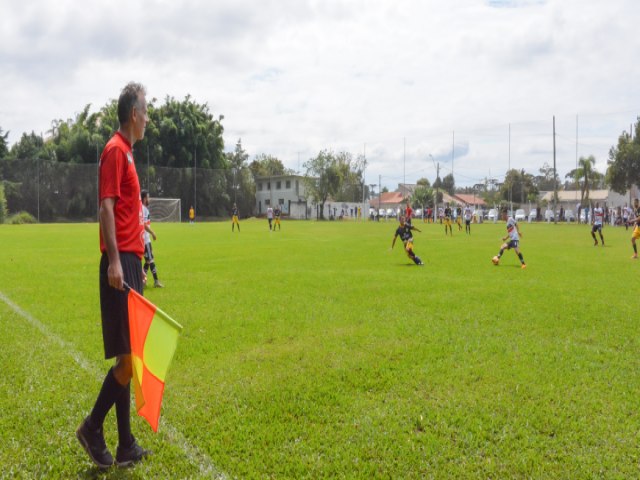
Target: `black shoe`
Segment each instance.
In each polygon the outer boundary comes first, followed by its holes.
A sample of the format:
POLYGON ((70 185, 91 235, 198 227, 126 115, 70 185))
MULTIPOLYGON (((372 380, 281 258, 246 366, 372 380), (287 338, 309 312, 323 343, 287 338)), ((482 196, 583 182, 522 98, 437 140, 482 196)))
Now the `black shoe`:
POLYGON ((144 458, 151 455, 151 451, 145 449, 140 446, 132 435, 132 444, 128 447, 124 448, 120 446, 117 447, 116 459, 115 462, 118 467, 126 467, 138 462, 144 458))
POLYGON ((106 447, 102 428, 96 429, 90 428, 88 424, 89 418, 88 416, 76 431, 76 435, 80 443, 95 465, 102 469, 110 468, 114 462, 113 456, 106 447))

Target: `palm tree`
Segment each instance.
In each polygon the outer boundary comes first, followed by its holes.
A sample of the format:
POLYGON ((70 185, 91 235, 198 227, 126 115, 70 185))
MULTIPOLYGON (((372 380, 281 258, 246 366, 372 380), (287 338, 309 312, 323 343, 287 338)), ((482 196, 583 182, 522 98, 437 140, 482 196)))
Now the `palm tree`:
POLYGON ((595 159, 592 155, 586 158, 582 156, 578 162, 578 168, 576 171, 576 180, 579 185, 582 178, 584 180, 580 186, 581 190, 581 204, 582 204, 589 199, 590 183, 593 182, 595 171, 592 169, 595 163, 595 159))

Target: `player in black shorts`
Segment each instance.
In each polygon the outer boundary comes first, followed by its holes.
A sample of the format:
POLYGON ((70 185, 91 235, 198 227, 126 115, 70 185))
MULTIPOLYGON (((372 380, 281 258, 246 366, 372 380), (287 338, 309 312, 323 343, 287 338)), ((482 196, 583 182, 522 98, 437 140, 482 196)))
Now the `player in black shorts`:
POLYGON ((420 258, 413 252, 413 240, 412 231, 414 230, 420 232, 420 230, 410 224, 406 223, 404 216, 400 216, 400 225, 396 230, 393 239, 391 248, 392 250, 399 235, 403 242, 405 250, 409 258, 411 258, 414 263, 421 266, 424 265, 420 258))
POLYGON ((119 441, 115 461, 118 466, 128 466, 146 457, 150 452, 142 448, 131 434, 130 417, 130 381, 132 377, 132 366, 128 319, 128 295, 124 288, 126 284, 142 294, 143 278, 141 260, 144 250, 143 240, 142 207, 138 178, 133 157, 132 147, 135 142, 143 139, 148 117, 144 86, 130 82, 123 90, 118 101, 119 129, 107 143, 100 159, 99 170, 99 223, 101 259, 99 269, 99 283, 103 338, 105 359, 116 358, 115 365, 107 372, 92 410, 76 431, 77 438, 93 462, 100 468, 108 468, 114 464, 114 458, 106 446, 103 431, 103 425, 108 412, 115 405, 119 441))
POLYGON ((445 235, 447 235, 447 229, 448 229, 452 237, 452 211, 451 207, 447 204, 444 210, 444 219, 445 231, 445 235))

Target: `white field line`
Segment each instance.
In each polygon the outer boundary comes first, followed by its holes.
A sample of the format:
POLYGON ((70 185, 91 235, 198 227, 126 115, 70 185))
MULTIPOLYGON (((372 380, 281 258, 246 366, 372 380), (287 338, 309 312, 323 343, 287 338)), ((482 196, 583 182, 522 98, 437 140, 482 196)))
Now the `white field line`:
MULTIPOLYGON (((102 382, 105 374, 84 357, 81 353, 74 349, 72 345, 50 331, 46 326, 11 300, 0 290, 0 299, 7 305, 17 314, 26 320, 31 326, 37 330, 48 340, 54 343, 71 356, 76 363, 85 371, 95 378, 97 382, 102 382)), ((179 447, 185 454, 191 463, 199 467, 200 473, 204 478, 213 478, 223 480, 228 479, 228 476, 214 465, 210 457, 189 442, 182 433, 165 421, 162 424, 165 430, 165 435, 171 443, 179 447)))

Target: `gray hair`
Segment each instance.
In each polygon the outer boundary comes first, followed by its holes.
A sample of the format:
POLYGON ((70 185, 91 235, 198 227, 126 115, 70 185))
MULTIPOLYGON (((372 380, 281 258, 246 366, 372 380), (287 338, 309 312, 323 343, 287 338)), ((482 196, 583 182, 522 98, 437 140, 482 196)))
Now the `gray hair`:
POLYGON ((139 94, 146 95, 145 87, 141 83, 130 82, 122 89, 118 102, 118 118, 120 125, 126 124, 129 120, 133 107, 137 105, 139 94))

